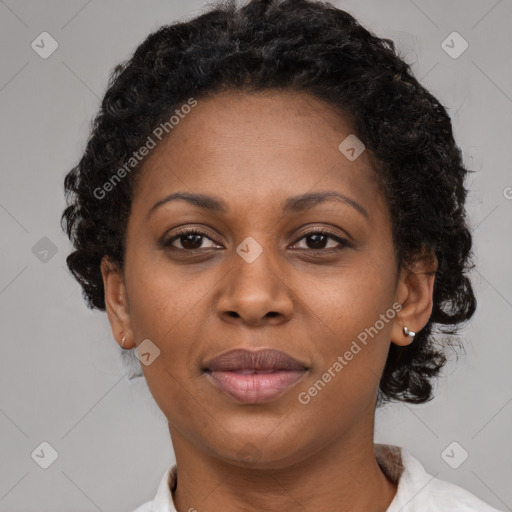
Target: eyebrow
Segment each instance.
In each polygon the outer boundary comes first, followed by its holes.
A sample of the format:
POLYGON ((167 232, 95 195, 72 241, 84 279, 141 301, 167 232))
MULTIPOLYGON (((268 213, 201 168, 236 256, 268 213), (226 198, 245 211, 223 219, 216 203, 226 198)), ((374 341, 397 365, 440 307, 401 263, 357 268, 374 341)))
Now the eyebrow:
MULTIPOLYGON (((356 210, 369 220, 369 215, 365 208, 355 201, 344 195, 334 191, 321 191, 319 192, 307 193, 300 195, 291 197, 286 200, 283 207, 283 214, 298 213, 310 209, 331 199, 339 200, 356 210)), ((228 210, 226 203, 220 198, 197 193, 177 192, 169 195, 159 200, 151 207, 146 216, 146 221, 160 207, 165 204, 175 200, 183 200, 193 205, 212 212, 219 213, 226 213, 228 210)))

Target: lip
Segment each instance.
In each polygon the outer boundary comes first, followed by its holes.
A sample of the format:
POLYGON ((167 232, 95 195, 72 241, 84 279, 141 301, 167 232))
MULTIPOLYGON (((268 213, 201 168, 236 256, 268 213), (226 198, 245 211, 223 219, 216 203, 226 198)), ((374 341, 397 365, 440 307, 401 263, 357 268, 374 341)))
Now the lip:
POLYGON ((300 380, 308 372, 308 367, 285 353, 274 349, 263 349, 256 351, 251 351, 244 349, 235 349, 224 353, 206 363, 204 370, 212 384, 232 398, 242 403, 251 404, 268 402, 280 396, 300 380))

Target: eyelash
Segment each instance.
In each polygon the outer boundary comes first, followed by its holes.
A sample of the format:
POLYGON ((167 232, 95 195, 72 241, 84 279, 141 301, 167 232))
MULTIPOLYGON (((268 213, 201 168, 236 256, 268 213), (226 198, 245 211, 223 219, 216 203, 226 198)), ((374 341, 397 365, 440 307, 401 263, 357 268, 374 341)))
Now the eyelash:
MULTIPOLYGON (((342 238, 332 233, 324 228, 312 228, 312 229, 302 234, 293 245, 297 244, 301 240, 313 234, 321 234, 326 235, 340 244, 338 247, 326 249, 300 249, 298 250, 306 251, 310 254, 317 255, 325 255, 342 250, 346 247, 351 247, 351 244, 344 238, 342 238)), ((193 228, 188 228, 180 231, 167 240, 162 241, 162 246, 165 248, 169 248, 172 250, 184 251, 190 253, 195 253, 198 251, 204 251, 204 249, 185 249, 172 246, 173 242, 183 236, 189 234, 195 234, 209 239, 213 242, 219 244, 216 240, 206 232, 193 228)))

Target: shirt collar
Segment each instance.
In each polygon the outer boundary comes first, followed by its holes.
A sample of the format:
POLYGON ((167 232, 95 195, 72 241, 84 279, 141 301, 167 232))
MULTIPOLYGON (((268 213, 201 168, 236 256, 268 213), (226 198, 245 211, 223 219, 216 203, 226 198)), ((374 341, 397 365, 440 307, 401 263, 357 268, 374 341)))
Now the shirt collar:
POLYGON ((176 489, 177 475, 177 470, 176 465, 171 465, 166 471, 161 480, 151 507, 151 512, 177 512, 173 501, 172 492, 176 489))

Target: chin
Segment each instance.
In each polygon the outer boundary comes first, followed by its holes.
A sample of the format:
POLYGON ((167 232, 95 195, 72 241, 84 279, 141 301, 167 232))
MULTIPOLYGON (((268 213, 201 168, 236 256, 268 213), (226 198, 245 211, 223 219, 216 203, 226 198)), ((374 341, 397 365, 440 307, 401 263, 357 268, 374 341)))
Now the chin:
POLYGON ((299 440, 294 433, 284 431, 278 435, 270 428, 259 435, 248 436, 247 433, 239 436, 234 435, 220 443, 210 444, 211 449, 217 457, 230 464, 247 469, 284 469, 299 463, 315 452, 315 448, 309 446, 306 440, 299 440))

